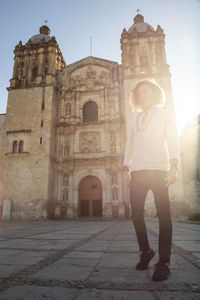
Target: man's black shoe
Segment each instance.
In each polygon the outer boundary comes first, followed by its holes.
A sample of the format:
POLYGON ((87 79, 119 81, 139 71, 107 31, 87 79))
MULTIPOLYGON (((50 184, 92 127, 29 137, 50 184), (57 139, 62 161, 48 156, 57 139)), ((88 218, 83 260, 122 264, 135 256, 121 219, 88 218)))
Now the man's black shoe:
POLYGON ((148 249, 150 250, 144 251, 142 252, 140 257, 140 261, 136 266, 136 270, 144 270, 148 269, 148 265, 151 259, 154 257, 155 253, 152 249, 148 249))
POLYGON ((155 268, 152 278, 153 281, 162 281, 168 279, 168 278, 170 275, 170 270, 167 264, 162 262, 158 262, 155 266, 155 268))

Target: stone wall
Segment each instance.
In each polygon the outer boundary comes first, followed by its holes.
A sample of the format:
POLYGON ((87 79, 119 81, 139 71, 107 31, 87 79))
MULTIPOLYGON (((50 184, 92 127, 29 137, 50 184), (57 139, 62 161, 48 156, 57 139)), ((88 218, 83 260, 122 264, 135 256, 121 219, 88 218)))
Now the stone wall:
POLYGON ((4 166, 4 178, 9 184, 5 191, 12 203, 12 218, 30 218, 46 217, 46 203, 48 198, 49 180, 50 156, 50 147, 52 135, 51 128, 52 124, 53 104, 53 87, 40 88, 35 88, 13 90, 9 92, 7 113, 5 120, 5 129, 3 135, 3 144, 1 157, 1 161, 4 166), (20 141, 24 142, 23 147, 23 151, 19 153, 19 147, 13 153, 13 144, 16 140, 19 146, 20 141), (41 110, 41 104, 44 98, 45 102, 45 107, 41 110), (43 127, 40 126, 43 119, 43 127))

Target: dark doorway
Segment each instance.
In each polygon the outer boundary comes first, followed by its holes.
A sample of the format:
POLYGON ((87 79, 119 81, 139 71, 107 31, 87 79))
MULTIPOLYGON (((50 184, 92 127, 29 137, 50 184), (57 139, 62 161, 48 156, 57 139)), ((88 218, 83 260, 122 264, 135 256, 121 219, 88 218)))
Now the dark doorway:
POLYGON ((99 179, 93 176, 88 176, 81 181, 79 187, 79 216, 82 217, 93 217, 93 216, 97 217, 101 217, 102 215, 102 188, 101 183, 99 179))

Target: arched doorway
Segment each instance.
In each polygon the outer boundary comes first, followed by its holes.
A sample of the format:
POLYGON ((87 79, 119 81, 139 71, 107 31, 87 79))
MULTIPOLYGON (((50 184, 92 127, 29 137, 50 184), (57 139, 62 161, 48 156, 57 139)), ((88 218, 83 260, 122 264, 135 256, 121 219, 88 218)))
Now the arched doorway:
POLYGON ((95 216, 96 217, 101 217, 102 215, 102 187, 101 183, 99 179, 93 176, 87 176, 80 182, 79 187, 79 215, 80 217, 84 216, 91 217, 95 216))

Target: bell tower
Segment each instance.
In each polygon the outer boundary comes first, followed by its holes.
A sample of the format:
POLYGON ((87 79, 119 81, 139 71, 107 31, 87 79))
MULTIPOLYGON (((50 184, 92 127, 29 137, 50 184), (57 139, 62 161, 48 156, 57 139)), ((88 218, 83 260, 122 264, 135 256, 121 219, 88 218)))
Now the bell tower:
POLYGON ((150 25, 144 21, 144 17, 140 14, 137 14, 134 18, 134 23, 128 30, 124 29, 121 36, 121 48, 122 64, 125 99, 125 111, 126 119, 130 117, 130 109, 129 102, 130 94, 135 85, 141 80, 150 79, 154 79, 164 90, 166 94, 166 108, 173 112, 174 112, 174 108, 171 84, 171 76, 169 70, 169 66, 167 63, 165 48, 165 35, 163 29, 158 25, 156 30, 150 25))
POLYGON ((55 84, 57 71, 64 68, 65 62, 55 38, 56 37, 50 37, 50 29, 45 25, 40 28, 40 34, 35 35, 29 39, 27 43, 23 46, 21 40, 14 50, 15 57, 14 62, 13 76, 10 82, 10 89, 40 86, 55 84))
POLYGON ((31 37, 24 46, 20 40, 14 51, 14 65, 13 74, 8 91, 8 99, 7 110, 5 120, 5 139, 3 143, 4 147, 5 167, 9 184, 9 199, 12 199, 13 205, 13 217, 18 217, 18 213, 22 217, 31 217, 26 214, 31 213, 33 218, 46 217, 48 209, 48 201, 51 197, 53 187, 52 182, 52 169, 54 150, 54 131, 56 111, 55 97, 57 81, 57 73, 66 66, 65 62, 55 37, 50 37, 50 29, 45 25, 40 28, 40 33, 31 37), (24 209, 28 206, 29 210, 24 209))

